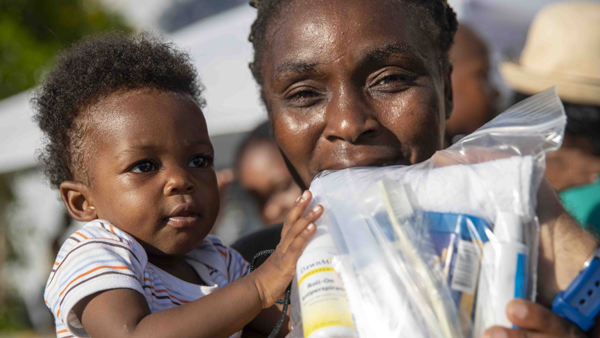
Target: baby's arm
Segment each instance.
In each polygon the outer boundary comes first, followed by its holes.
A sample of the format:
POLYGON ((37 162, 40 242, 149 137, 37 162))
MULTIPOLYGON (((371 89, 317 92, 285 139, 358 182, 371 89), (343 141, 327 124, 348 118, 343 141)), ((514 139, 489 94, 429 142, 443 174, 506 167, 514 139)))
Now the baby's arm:
POLYGON ((270 307, 284 292, 294 275, 297 260, 315 230, 314 221, 323 213, 320 205, 303 216, 311 198, 310 192, 306 192, 291 210, 282 230, 282 238, 274 253, 254 272, 225 287, 195 301, 170 309, 151 314, 144 296, 134 290, 126 289, 117 289, 100 292, 81 301, 73 308, 74 312, 89 335, 94 338, 111 337, 228 337, 241 329, 264 309, 270 307))

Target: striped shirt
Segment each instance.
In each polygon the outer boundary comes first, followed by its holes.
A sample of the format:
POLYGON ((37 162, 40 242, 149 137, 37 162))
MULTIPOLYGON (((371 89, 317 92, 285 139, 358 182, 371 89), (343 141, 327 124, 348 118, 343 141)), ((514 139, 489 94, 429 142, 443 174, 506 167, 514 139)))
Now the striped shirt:
MULTIPOLYGON (((186 282, 169 274, 148 262, 147 254, 139 243, 131 236, 106 221, 96 220, 87 224, 68 238, 60 249, 47 283, 44 295, 45 301, 55 317, 57 338, 76 337, 88 337, 87 333, 72 311, 73 307, 83 298, 94 293, 111 289, 126 288, 135 290, 144 295, 152 313, 174 307, 200 298, 244 276, 249 273, 249 264, 234 250, 224 246, 217 237, 209 235, 191 252, 186 257, 186 261, 193 267, 208 286, 202 286, 186 282)), ((241 331, 231 336, 239 338, 241 331)))

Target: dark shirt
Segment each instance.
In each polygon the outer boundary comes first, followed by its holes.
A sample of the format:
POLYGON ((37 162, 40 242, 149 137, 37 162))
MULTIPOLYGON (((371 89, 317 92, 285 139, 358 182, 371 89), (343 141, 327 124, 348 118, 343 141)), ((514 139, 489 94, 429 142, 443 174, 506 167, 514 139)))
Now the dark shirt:
MULTIPOLYGON (((251 263, 254 256, 259 252, 264 250, 275 249, 279 242, 281 237, 282 224, 277 224, 262 230, 257 231, 247 235, 237 240, 231 247, 240 253, 247 261, 251 263)), ((265 259, 261 259, 258 263, 262 263, 265 259)))

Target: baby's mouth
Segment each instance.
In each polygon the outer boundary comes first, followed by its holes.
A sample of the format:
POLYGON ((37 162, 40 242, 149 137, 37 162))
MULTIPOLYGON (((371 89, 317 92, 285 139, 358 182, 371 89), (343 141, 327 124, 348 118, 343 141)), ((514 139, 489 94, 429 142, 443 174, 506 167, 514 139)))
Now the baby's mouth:
POLYGON ((195 224, 201 219, 200 215, 195 214, 191 214, 189 215, 185 215, 171 216, 167 218, 168 224, 169 225, 175 228, 184 228, 189 227, 197 225, 195 224))
POLYGON ((176 207, 165 219, 168 225, 175 228, 184 228, 196 226, 201 219, 201 215, 195 212, 195 206, 187 204, 183 204, 176 207))

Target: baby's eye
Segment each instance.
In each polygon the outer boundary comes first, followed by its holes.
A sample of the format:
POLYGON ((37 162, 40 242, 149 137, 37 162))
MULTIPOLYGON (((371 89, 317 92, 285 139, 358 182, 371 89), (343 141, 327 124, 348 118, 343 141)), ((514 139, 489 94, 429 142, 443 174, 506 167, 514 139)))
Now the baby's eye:
POLYGON ((144 161, 137 163, 133 168, 132 166, 131 172, 138 173, 144 173, 156 170, 158 169, 158 166, 154 163, 150 161, 144 161))
POLYGON ((201 154, 203 155, 198 155, 191 159, 189 163, 190 168, 191 167, 198 168, 203 168, 207 167, 212 166, 213 162, 213 158, 211 155, 205 154, 201 154))

